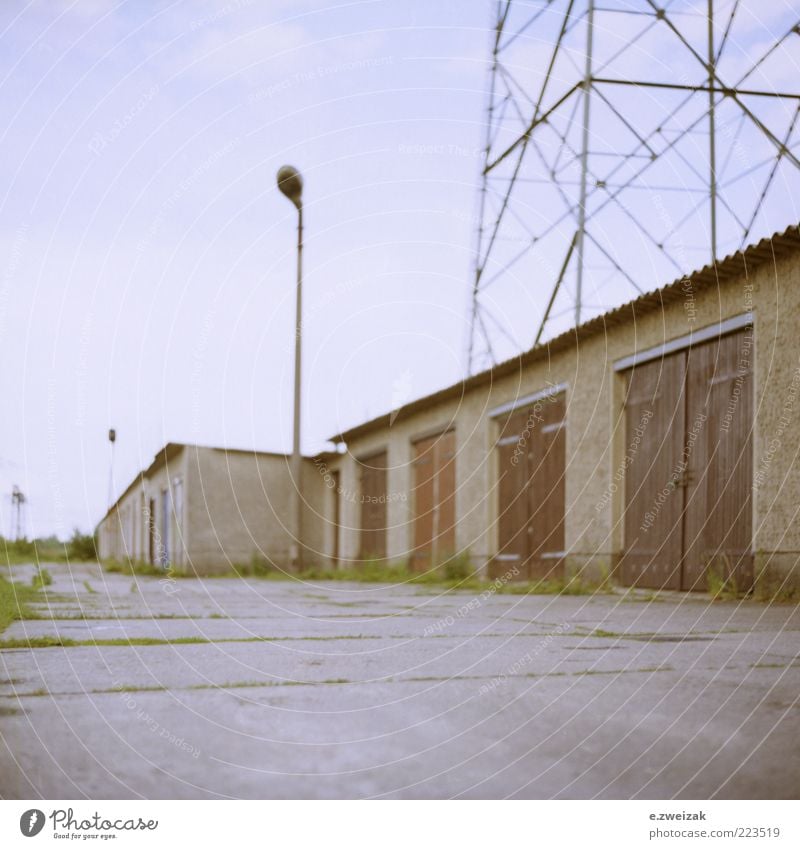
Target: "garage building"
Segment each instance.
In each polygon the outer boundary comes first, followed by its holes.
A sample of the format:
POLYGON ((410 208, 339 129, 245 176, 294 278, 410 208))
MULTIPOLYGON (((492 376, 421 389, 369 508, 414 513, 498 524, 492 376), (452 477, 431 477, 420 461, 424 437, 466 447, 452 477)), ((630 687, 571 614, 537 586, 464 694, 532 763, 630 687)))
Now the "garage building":
MULTIPOLYGON (((289 507, 294 486, 290 468, 290 457, 280 454, 170 443, 157 453, 152 463, 133 480, 100 523, 97 532, 101 560, 131 561, 200 574, 229 571, 232 566, 248 565, 255 559, 268 560, 283 569, 289 565, 292 540, 289 507)), ((306 458, 303 470, 304 513, 303 518, 304 537, 313 551, 331 550, 334 538, 332 518, 324 511, 334 503, 313 459, 306 458)))
POLYGON ((800 409, 800 231, 794 227, 609 312, 493 368, 333 437, 347 453, 330 461, 339 526, 334 536, 337 558, 354 562, 373 557, 407 561, 419 571, 456 554, 468 555, 477 573, 529 578, 612 575, 624 585, 688 590, 705 589, 708 571, 767 594, 800 582, 798 564, 800 553, 800 409))

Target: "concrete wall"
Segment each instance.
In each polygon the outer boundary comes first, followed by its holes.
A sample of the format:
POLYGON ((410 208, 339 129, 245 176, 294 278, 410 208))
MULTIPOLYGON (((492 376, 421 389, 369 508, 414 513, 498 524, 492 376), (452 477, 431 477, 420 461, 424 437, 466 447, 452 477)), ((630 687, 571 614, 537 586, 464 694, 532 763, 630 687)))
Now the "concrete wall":
POLYGON ((754 520, 757 581, 765 595, 790 584, 800 587, 800 524, 797 519, 800 508, 800 328, 800 257, 787 257, 771 268, 765 266, 752 278, 755 321, 756 426, 754 443, 754 520))
POLYGON ((340 462, 343 494, 342 554, 354 560, 358 553, 359 503, 357 459, 386 447, 389 455, 387 556, 391 559, 405 559, 412 549, 411 458, 412 442, 419 434, 456 425, 457 547, 471 552, 477 566, 483 567, 497 550, 495 423, 488 413, 492 408, 557 384, 566 384, 567 410, 566 457, 566 538, 568 574, 586 570, 595 575, 614 569, 624 545, 622 523, 626 440, 623 415, 624 378, 613 370, 614 361, 752 310, 754 317, 755 435, 754 442, 755 496, 753 502, 757 571, 761 569, 761 582, 779 583, 792 573, 797 582, 797 561, 800 550, 800 524, 796 521, 800 495, 800 341, 796 317, 800 316, 800 257, 794 254, 712 287, 698 290, 685 280, 680 299, 588 338, 577 345, 527 365, 514 374, 487 382, 452 400, 442 401, 412 415, 400 414, 391 427, 385 426, 352 440, 340 462))
MULTIPOLYGON (((176 446, 168 458, 154 464, 119 501, 98 527, 100 558, 149 562, 148 512, 151 498, 155 501, 155 561, 159 563, 166 546, 170 563, 179 571, 195 571, 200 574, 228 571, 232 565, 249 565, 254 557, 266 558, 283 567, 288 565, 291 540, 289 511, 293 490, 287 457, 193 446, 176 446), (169 506, 169 528, 165 531, 163 503, 166 497, 169 506)), ((303 533, 308 564, 328 566, 333 537, 333 495, 319 467, 310 459, 303 461, 303 489, 304 496, 303 533)))
MULTIPOLYGON (((252 452, 190 447, 186 449, 188 457, 189 527, 189 567, 201 573, 227 570, 233 565, 249 564, 254 557, 267 559, 284 568, 289 565, 292 540, 290 510, 294 490, 288 459, 282 455, 253 454, 252 452)), ((303 469, 303 492, 304 496, 303 537, 309 563, 318 563, 323 557, 327 512, 332 506, 323 478, 311 460, 305 458, 303 469)))

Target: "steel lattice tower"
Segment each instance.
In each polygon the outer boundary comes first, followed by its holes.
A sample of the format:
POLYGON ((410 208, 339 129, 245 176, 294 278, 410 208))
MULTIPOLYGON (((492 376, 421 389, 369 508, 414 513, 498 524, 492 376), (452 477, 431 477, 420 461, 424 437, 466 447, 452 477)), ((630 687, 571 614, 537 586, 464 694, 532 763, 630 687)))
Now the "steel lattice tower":
POLYGON ((485 143, 479 202, 475 272, 472 284, 467 360, 469 373, 517 353, 639 294, 664 284, 798 220, 794 197, 800 197, 799 129, 800 17, 790 3, 746 0, 666 0, 662 6, 651 0, 498 0, 492 41, 485 143))

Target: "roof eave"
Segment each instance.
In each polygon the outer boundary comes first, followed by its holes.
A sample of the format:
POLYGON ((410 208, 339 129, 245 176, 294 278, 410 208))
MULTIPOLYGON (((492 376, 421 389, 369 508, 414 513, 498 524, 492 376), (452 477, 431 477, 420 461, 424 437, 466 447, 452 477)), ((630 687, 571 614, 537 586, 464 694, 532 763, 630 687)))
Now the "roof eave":
POLYGON ((448 400, 484 383, 501 378, 544 357, 564 349, 601 331, 628 321, 633 317, 651 312, 669 302, 683 297, 687 281, 696 288, 702 288, 742 274, 778 257, 800 248, 800 225, 792 225, 784 230, 734 253, 715 263, 709 264, 662 287, 641 295, 553 338, 492 367, 407 404, 397 410, 382 415, 340 433, 329 440, 337 444, 346 443, 393 423, 404 417, 430 406, 448 400))

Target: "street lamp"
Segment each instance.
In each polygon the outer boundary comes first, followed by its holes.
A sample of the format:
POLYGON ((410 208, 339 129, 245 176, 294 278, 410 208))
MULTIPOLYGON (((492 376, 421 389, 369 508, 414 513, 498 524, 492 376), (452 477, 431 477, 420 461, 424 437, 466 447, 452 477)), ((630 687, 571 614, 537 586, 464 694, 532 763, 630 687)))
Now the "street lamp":
POLYGON ((110 508, 113 502, 114 490, 114 480, 113 476, 114 472, 114 454, 116 439, 116 431, 114 428, 110 428, 108 432, 108 438, 110 445, 109 485, 108 488, 108 507, 110 508))
POLYGON ((293 203, 298 212, 297 247, 297 273, 296 296, 294 397, 293 447, 292 451, 291 470, 295 491, 292 500, 291 529, 293 537, 290 550, 290 558, 293 567, 298 568, 302 566, 302 501, 301 486, 302 462, 300 442, 301 414, 301 353, 302 331, 302 260, 303 236, 302 177, 297 169, 289 165, 284 165, 277 171, 277 182, 279 190, 293 203))

